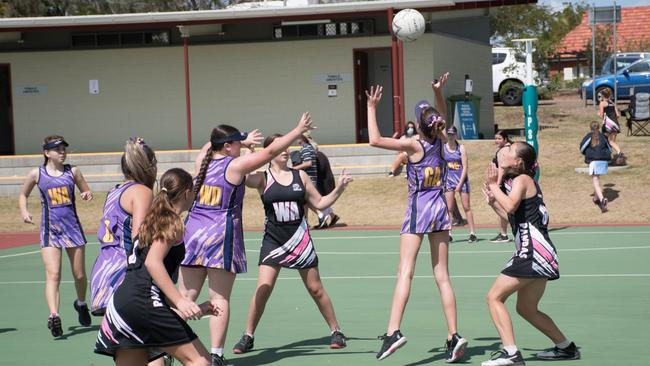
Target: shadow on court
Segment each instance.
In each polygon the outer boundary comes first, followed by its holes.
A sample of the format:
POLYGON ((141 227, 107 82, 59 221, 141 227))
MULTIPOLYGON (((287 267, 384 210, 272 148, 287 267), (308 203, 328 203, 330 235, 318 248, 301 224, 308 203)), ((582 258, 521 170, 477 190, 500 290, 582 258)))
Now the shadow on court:
MULTIPOLYGON (((459 364, 468 364, 474 356, 479 356, 485 358, 487 361, 486 354, 488 358, 491 352, 499 350, 501 346, 501 342, 499 338, 475 338, 474 341, 494 341, 494 343, 487 345, 473 346, 471 342, 469 344, 461 361, 457 362, 459 364)), ((444 360, 446 356, 445 351, 445 346, 430 349, 428 352, 433 354, 431 357, 415 362, 404 365, 406 366, 417 366, 430 364, 431 362, 444 360)))
POLYGON ((71 337, 82 334, 90 332, 98 332, 99 329, 99 325, 93 325, 89 327, 78 326, 74 326, 68 327, 68 329, 69 333, 64 334, 56 339, 57 340, 65 340, 71 337))
POLYGON ((609 202, 613 201, 619 197, 620 190, 615 189, 615 184, 611 183, 609 183, 604 185, 603 194, 604 197, 608 199, 609 202))
POLYGON ((0 334, 14 331, 17 331, 17 328, 0 328, 0 334))
POLYGON ((550 228, 548 229, 549 233, 551 231, 559 231, 564 230, 570 228, 570 226, 559 226, 561 227, 556 227, 550 228))
MULTIPOLYGON (((353 352, 349 352, 345 349, 339 350, 326 350, 323 348, 329 346, 330 337, 322 337, 320 338, 309 339, 291 343, 275 348, 270 348, 254 349, 251 353, 260 352, 256 354, 252 354, 241 357, 233 357, 228 360, 235 365, 262 365, 269 364, 290 358, 303 356, 308 357, 323 355, 329 357, 337 355, 362 354, 366 353, 374 355, 375 351, 353 352)), ((347 341, 364 340, 369 340, 375 338, 357 338, 349 337, 347 341)))

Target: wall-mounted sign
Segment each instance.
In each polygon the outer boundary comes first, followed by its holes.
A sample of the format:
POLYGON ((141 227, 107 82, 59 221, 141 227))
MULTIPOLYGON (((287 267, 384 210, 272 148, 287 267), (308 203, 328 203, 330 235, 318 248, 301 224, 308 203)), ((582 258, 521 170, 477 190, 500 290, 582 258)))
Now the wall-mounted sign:
POLYGON ((342 82, 349 82, 353 81, 353 77, 352 73, 333 73, 331 74, 320 74, 318 77, 319 82, 329 84, 337 83, 342 82))
POLYGON ((337 95, 337 85, 328 85, 328 97, 336 97, 337 95))
POLYGON ((95 95, 99 94, 99 85, 98 80, 89 80, 89 94, 91 94, 95 95))
POLYGON ((35 85, 24 85, 20 86, 17 86, 16 89, 15 94, 17 95, 32 96, 43 95, 47 94, 47 86, 35 85))

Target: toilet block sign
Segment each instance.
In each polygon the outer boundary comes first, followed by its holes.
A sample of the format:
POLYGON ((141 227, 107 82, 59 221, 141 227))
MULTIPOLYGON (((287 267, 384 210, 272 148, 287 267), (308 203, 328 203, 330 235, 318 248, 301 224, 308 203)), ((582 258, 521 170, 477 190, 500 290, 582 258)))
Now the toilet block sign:
POLYGON ((99 93, 99 84, 98 80, 89 80, 89 94, 94 95, 100 94, 99 93))

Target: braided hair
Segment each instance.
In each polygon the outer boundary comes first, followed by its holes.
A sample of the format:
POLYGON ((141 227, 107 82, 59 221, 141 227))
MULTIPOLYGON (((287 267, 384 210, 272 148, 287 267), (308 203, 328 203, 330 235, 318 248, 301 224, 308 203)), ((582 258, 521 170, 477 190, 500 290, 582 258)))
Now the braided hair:
MULTIPOLYGON (((205 156, 202 161, 199 171, 196 177, 193 193, 197 198, 206 176, 208 167, 212 159, 213 153, 219 151, 224 147, 225 143, 215 144, 211 142, 211 144, 207 151, 205 156)), ((240 133, 238 129, 229 125, 221 124, 213 129, 210 137, 211 141, 220 139, 229 136, 240 133)))

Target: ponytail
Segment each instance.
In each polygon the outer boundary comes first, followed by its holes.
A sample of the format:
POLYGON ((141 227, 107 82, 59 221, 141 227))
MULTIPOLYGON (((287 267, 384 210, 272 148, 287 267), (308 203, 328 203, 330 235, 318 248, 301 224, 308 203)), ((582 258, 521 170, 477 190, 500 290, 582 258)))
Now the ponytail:
POLYGON ((590 145, 592 148, 598 146, 600 143, 600 134, 599 130, 600 124, 596 121, 592 121, 590 124, 591 136, 591 140, 590 145))
POLYGON ((154 197, 151 208, 143 220, 139 232, 139 248, 144 248, 150 246, 154 241, 159 240, 169 244, 176 244, 181 241, 184 229, 183 221, 174 209, 174 205, 180 201, 185 193, 192 190, 192 176, 181 168, 173 168, 164 173, 160 180, 161 189, 154 197))
POLYGON ((209 164, 212 159, 212 156, 214 152, 212 145, 211 145, 206 152, 206 154, 203 159, 198 173, 196 177, 196 183, 194 186, 193 192, 195 199, 197 198, 204 181, 207 173, 207 169, 209 164))
POLYGON ((138 137, 130 137, 125 144, 125 151, 121 159, 121 168, 125 178, 130 179, 146 186, 152 189, 155 183, 157 175, 157 162, 154 151, 150 148, 142 138, 138 137))
POLYGON ((524 174, 534 178, 537 172, 539 166, 537 162, 537 155, 533 147, 529 144, 525 142, 516 142, 511 146, 515 147, 516 156, 522 160, 522 165, 520 166, 505 167, 503 177, 507 179, 512 178, 524 174))

